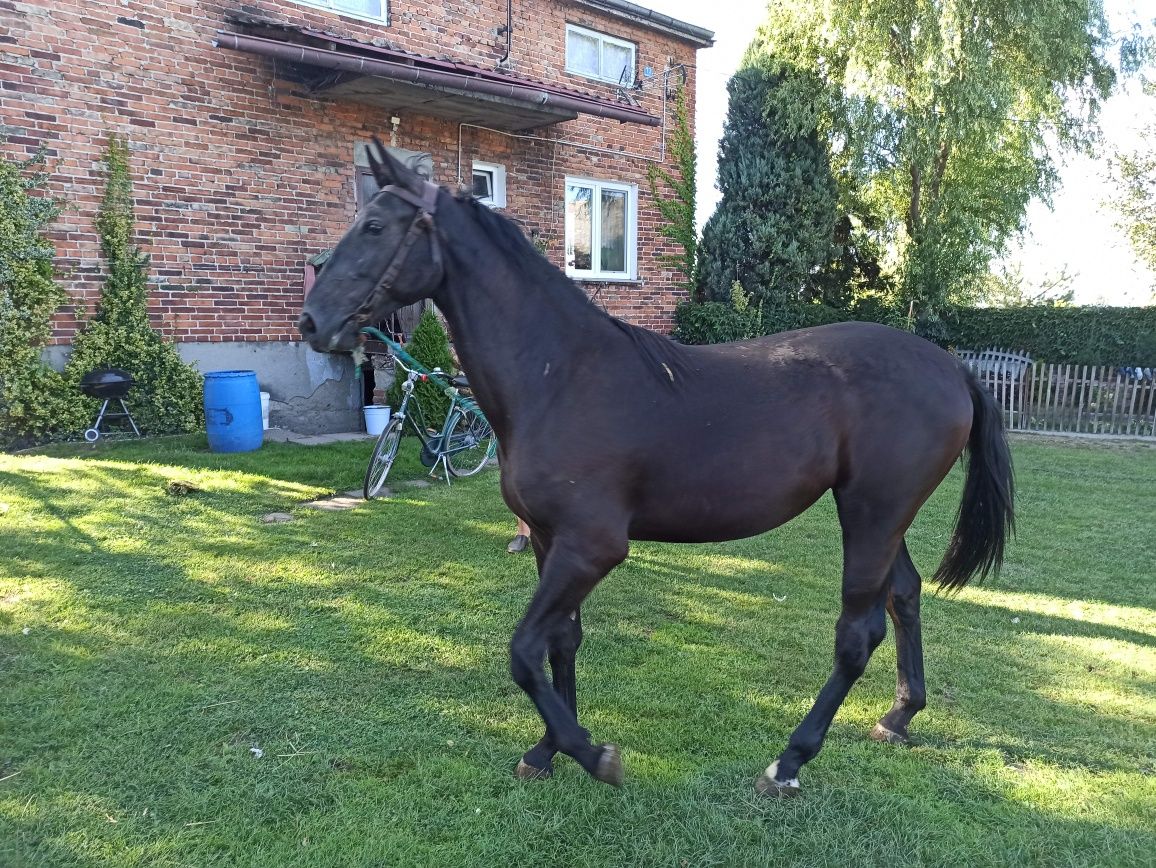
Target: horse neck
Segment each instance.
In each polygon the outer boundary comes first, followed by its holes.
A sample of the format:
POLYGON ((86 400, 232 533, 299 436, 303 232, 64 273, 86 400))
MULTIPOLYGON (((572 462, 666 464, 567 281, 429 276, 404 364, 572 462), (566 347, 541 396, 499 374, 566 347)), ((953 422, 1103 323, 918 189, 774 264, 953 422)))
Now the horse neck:
MULTIPOLYGON (((455 219, 442 229, 448 238, 469 238, 471 243, 447 246, 445 256, 446 278, 433 297, 451 328, 454 345, 474 392, 501 439, 509 429, 509 423, 531 399, 540 405, 541 384, 551 369, 559 373, 571 366, 566 363, 615 338, 613 324, 563 275, 544 265, 519 268, 511 258, 535 254, 530 251, 509 251, 491 241, 480 227, 463 225, 469 215, 455 214, 455 219)), ((456 212, 469 206, 460 205, 456 212)))

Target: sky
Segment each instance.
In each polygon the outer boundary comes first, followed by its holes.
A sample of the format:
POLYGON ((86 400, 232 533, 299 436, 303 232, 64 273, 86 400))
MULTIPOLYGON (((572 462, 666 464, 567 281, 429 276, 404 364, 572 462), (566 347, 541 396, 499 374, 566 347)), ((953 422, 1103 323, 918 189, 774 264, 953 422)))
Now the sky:
MULTIPOLYGON (((1054 194, 1052 210, 1039 201, 1030 205, 1026 237, 1007 256, 1006 264, 1019 266, 1030 282, 1037 283, 1064 270, 1072 275, 1076 303, 1134 305, 1156 301, 1156 275, 1138 261, 1109 204, 1116 194, 1107 177, 1108 144, 1138 145, 1140 128, 1147 122, 1156 121, 1156 100, 1131 87, 1113 96, 1105 105, 1101 119, 1105 143, 1094 157, 1069 157, 1062 169, 1060 189, 1054 194)), ((698 220, 700 228, 714 210, 720 195, 715 187, 717 152, 727 108, 726 82, 737 68, 743 53, 764 17, 765 0, 729 0, 722 14, 723 4, 704 4, 699 0, 638 0, 642 5, 715 32, 715 46, 698 52, 696 139, 699 165, 698 220)), ((1112 31, 1123 32, 1134 22, 1142 19, 1141 6, 1150 7, 1152 0, 1104 0, 1112 31)))

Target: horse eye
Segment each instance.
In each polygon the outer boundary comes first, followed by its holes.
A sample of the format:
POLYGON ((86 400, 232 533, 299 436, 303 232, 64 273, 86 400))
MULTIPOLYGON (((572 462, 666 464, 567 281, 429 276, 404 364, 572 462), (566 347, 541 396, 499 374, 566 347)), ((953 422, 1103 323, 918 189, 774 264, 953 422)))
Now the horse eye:
POLYGON ((372 234, 379 234, 385 229, 384 224, 376 220, 371 220, 366 223, 365 230, 372 234))

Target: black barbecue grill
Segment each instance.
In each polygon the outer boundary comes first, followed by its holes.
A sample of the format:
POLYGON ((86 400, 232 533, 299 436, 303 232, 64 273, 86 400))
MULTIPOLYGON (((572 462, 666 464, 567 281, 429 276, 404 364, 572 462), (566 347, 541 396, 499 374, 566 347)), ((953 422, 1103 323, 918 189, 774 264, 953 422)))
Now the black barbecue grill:
POLYGON ((101 368, 87 374, 80 380, 80 389, 85 395, 103 401, 101 409, 92 427, 84 432, 85 441, 96 442, 101 435, 101 426, 106 419, 126 417, 134 432, 139 438, 140 432, 124 401, 124 397, 136 383, 130 373, 122 369, 112 368, 101 368), (120 412, 108 412, 108 408, 113 399, 120 404, 120 412))

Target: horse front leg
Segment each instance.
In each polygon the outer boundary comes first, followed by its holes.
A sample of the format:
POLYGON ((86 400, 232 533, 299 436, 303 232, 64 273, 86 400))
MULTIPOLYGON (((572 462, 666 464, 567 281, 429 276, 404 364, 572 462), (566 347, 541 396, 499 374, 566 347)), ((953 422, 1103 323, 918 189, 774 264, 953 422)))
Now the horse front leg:
POLYGON ((590 774, 600 780, 616 785, 622 782, 622 765, 615 745, 592 745, 587 731, 578 724, 576 712, 576 688, 573 663, 582 632, 578 612, 582 601, 604 576, 627 556, 628 544, 623 534, 619 542, 607 543, 615 538, 605 533, 595 533, 578 538, 554 539, 542 558, 540 580, 532 600, 511 641, 511 673, 514 680, 533 701, 546 727, 546 736, 520 761, 518 772, 520 777, 535 777, 548 774, 553 753, 559 751, 575 759, 590 774), (547 682, 543 665, 548 653, 554 670, 554 684, 547 682))
MULTIPOLYGON (((580 610, 575 610, 568 619, 564 619, 561 633, 552 639, 548 646, 548 659, 552 673, 554 690, 577 718, 576 673, 576 655, 582 641, 582 631, 580 610)), ((558 749, 548 730, 540 741, 521 758, 514 773, 521 779, 536 779, 550 777, 553 772, 552 760, 558 749)), ((589 739, 589 732, 581 727, 582 733, 589 739)))

